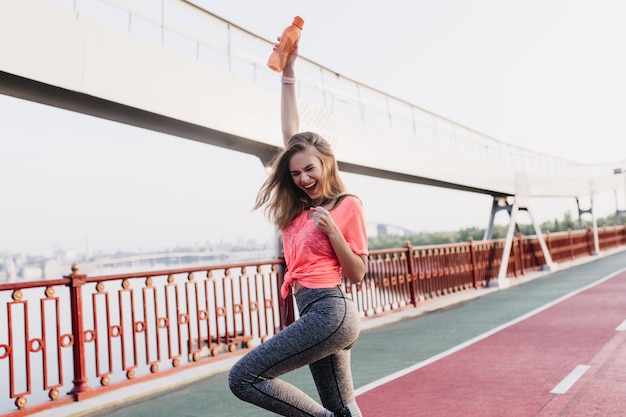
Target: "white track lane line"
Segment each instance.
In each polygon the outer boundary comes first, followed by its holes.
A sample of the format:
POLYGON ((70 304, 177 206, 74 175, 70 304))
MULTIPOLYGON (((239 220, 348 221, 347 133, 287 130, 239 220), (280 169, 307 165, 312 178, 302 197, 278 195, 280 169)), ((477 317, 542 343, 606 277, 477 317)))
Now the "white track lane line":
POLYGON ((591 366, 585 365, 578 365, 575 369, 570 372, 561 382, 554 387, 550 393, 555 394, 565 394, 584 374, 591 366))

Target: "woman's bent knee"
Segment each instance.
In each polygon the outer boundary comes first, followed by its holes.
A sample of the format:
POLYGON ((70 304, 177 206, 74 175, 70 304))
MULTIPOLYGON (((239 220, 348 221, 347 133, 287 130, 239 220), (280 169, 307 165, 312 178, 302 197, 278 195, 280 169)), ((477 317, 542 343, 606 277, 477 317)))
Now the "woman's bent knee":
POLYGON ((229 387, 232 393, 238 397, 241 398, 246 390, 252 383, 250 380, 246 380, 246 374, 239 361, 229 371, 228 379, 229 387))

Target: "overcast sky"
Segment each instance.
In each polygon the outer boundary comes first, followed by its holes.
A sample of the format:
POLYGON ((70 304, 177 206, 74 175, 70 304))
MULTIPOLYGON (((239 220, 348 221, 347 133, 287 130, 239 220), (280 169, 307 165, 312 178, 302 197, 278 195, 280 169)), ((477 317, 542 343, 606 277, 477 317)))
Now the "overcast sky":
MULTIPOLYGON (((346 76, 503 141, 586 163, 626 161, 626 3, 620 0, 577 1, 573 0, 390 0, 383 2, 348 0, 251 0, 219 1, 197 0, 206 9, 270 41, 298 14, 305 19, 300 50, 301 55, 346 76)), ((250 238, 271 240, 272 229, 259 213, 249 212, 265 172, 256 158, 172 137, 14 99, 0 95, 0 251, 42 253, 57 247, 96 250, 153 250, 174 246, 250 238)), ((364 199, 368 221, 395 224, 414 230, 449 230, 471 226, 486 227, 491 202, 488 197, 355 176, 344 175, 349 188, 364 199)), ((574 201, 541 201, 533 202, 538 220, 552 219, 576 208, 574 201)), ((601 216, 615 210, 615 196, 604 196, 599 202, 601 216)))

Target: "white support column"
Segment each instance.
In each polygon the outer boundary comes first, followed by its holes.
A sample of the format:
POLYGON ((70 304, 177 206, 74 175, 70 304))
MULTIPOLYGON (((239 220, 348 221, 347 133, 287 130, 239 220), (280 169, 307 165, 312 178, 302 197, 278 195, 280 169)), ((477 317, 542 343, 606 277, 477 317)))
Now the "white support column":
POLYGON ((508 227, 503 250, 503 254, 498 274, 497 282, 498 288, 502 289, 509 287, 509 282, 506 276, 510 254, 515 231, 515 227, 517 223, 517 217, 519 210, 519 206, 516 198, 512 206, 510 217, 510 222, 508 227))

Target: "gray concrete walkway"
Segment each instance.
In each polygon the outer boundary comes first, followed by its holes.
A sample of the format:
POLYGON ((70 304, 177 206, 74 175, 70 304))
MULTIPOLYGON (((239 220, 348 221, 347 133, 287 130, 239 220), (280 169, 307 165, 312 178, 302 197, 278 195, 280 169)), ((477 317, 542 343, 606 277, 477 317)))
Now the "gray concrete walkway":
MULTIPOLYGON (((365 321, 360 338, 353 350, 353 373, 357 394, 386 376, 418 364, 505 324, 542 306, 599 280, 611 273, 626 267, 626 251, 619 251, 560 266, 559 272, 537 273, 519 280, 512 280, 512 286, 505 290, 489 288, 449 297, 414 310, 365 321)), ((240 401, 231 394, 227 385, 227 370, 237 358, 233 358, 213 364, 188 370, 178 375, 137 385, 91 399, 34 415, 35 417, 68 416, 152 417, 169 416, 185 417, 268 416, 273 414, 240 401)), ((315 388, 307 369, 301 369, 284 378, 315 396, 315 388)))

